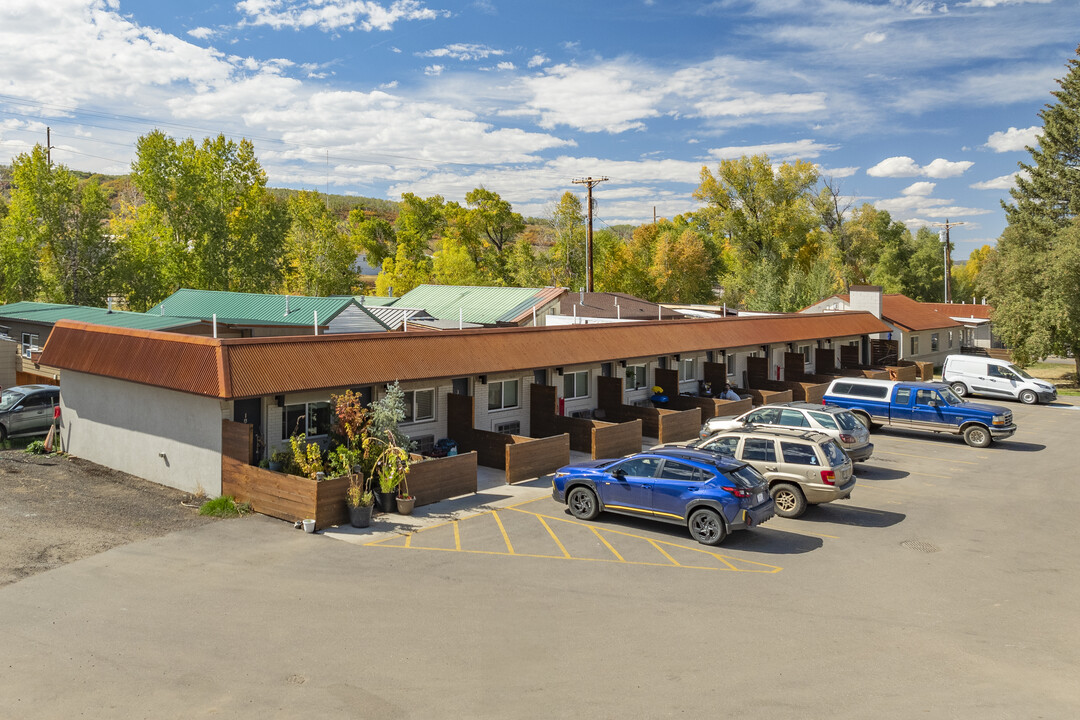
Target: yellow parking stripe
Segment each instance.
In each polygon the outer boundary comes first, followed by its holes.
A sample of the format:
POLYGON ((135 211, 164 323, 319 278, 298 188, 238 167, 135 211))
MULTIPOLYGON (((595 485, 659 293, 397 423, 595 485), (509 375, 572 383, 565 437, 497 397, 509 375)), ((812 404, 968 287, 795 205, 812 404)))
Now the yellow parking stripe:
POLYGON ((626 562, 625 560, 605 538, 600 533, 595 527, 590 527, 590 529, 596 536, 612 553, 620 562, 626 562))
POLYGON ((455 548, 457 551, 461 551, 461 541, 460 536, 459 525, 457 519, 453 523, 454 536, 455 544, 455 548))
POLYGON ((515 552, 512 544, 500 518, 497 511, 492 511, 492 515, 493 515, 506 544, 508 554, 515 555, 515 552))
POLYGON ((655 541, 650 539, 649 543, 666 558, 670 561, 673 565, 681 567, 681 565, 655 541))
POLYGON ((568 558, 572 557, 544 519, 540 516, 536 516, 537 518, 547 531, 561 551, 564 557, 568 558))

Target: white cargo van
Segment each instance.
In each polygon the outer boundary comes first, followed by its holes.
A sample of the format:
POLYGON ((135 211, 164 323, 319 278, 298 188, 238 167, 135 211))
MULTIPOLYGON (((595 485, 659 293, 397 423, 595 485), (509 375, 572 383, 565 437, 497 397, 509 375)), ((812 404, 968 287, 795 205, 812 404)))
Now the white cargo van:
POLYGON ((1017 399, 1026 404, 1034 404, 1038 402, 1050 402, 1057 399, 1056 388, 1047 382, 1033 378, 1022 369, 1007 361, 988 357, 965 355, 948 355, 945 360, 942 371, 942 380, 950 384, 956 395, 979 395, 1017 399))

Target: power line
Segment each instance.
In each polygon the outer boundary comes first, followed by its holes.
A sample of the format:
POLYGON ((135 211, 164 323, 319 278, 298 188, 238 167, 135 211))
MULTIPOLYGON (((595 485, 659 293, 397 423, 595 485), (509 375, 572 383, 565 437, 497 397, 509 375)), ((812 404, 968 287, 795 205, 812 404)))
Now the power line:
POLYGON ((604 177, 593 178, 592 176, 584 178, 575 178, 571 183, 586 185, 588 193, 588 215, 587 238, 587 292, 593 293, 593 212, 592 191, 594 186, 610 178, 604 177))

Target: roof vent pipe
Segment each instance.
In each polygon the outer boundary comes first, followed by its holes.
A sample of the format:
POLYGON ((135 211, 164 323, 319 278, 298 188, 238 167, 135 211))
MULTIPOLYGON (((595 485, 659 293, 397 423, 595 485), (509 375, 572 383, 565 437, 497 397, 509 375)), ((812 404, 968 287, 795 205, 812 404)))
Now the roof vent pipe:
POLYGON ((317 311, 313 311, 314 329, 314 333, 317 337, 319 328, 318 319, 318 315, 317 311))
POLYGON ((532 314, 533 326, 537 325, 536 307, 535 303, 532 309, 532 314))
POLYGON ((162 317, 164 314, 164 309, 163 302, 159 307, 160 312, 159 313, 162 317))
POLYGON ((107 303, 107 314, 111 314, 113 312, 112 307, 112 297, 109 297, 107 303))
POLYGON ((212 315, 212 334, 213 338, 218 338, 217 328, 217 324, 216 313, 212 315))
POLYGON ((580 288, 582 289, 579 289, 579 303, 583 305, 584 303, 584 288, 580 288))
POLYGON ((463 312, 462 308, 459 307, 459 330, 463 329, 463 312))
POLYGON ((290 312, 290 296, 286 294, 285 299, 285 309, 284 316, 287 317, 290 312))
POLYGON ((621 319, 621 307, 616 302, 617 319, 621 319))

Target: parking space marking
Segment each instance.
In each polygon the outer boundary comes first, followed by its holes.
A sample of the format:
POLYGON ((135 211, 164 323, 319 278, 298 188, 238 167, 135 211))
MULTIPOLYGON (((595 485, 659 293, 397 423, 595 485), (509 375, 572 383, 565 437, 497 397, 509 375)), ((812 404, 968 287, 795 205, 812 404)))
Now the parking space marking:
POLYGON ((691 546, 606 527, 598 527, 591 523, 520 508, 532 500, 515 506, 504 507, 421 529, 402 536, 394 536, 370 542, 365 546, 405 549, 561 560, 580 560, 645 566, 774 574, 781 571, 781 567, 724 554, 702 546, 691 546), (510 515, 532 518, 545 531, 538 534, 519 522, 511 522, 510 515), (543 547, 536 548, 538 539, 548 538, 558 551, 551 553, 543 552, 543 547), (583 538, 592 538, 599 543, 593 547, 601 550, 602 556, 587 556, 590 552, 583 538), (615 546, 620 544, 638 559, 630 559, 615 546), (578 550, 584 549, 584 553, 571 551, 569 540, 576 540, 578 550), (472 529, 463 536, 461 526, 464 522, 472 529), (650 551, 661 559, 654 562, 647 556, 650 551), (503 546, 498 549, 488 549, 492 543, 503 546), (714 565, 700 562, 706 558, 714 565), (481 547, 470 547, 470 543, 477 543, 481 547), (514 537, 520 540, 515 546, 514 537))

